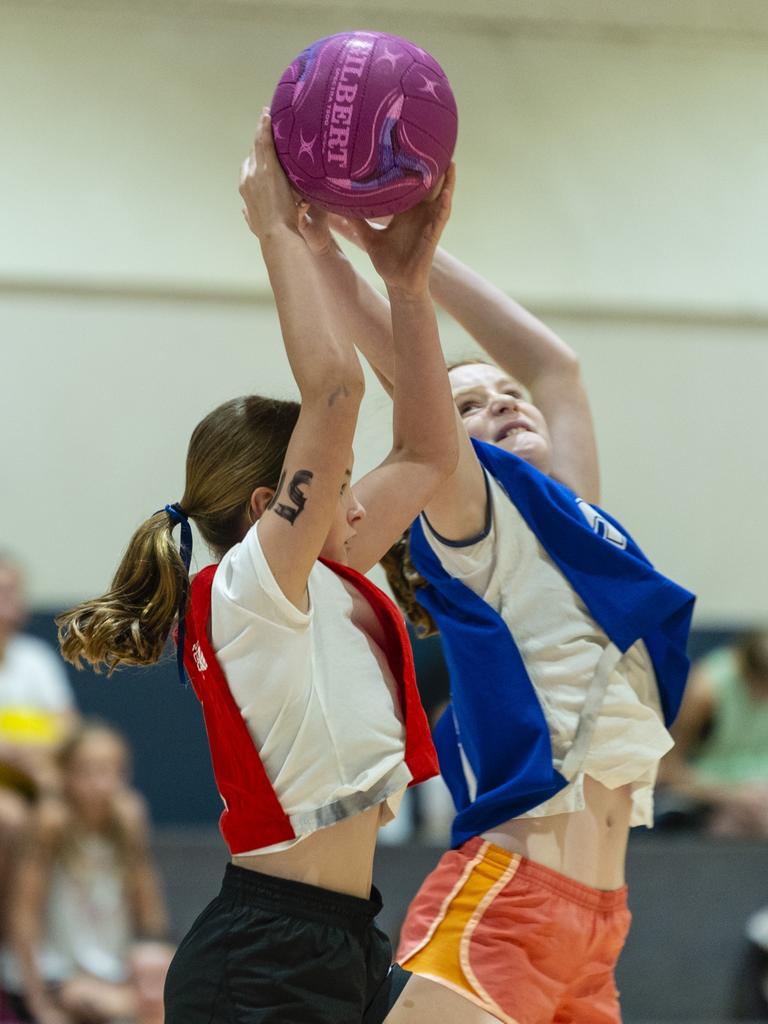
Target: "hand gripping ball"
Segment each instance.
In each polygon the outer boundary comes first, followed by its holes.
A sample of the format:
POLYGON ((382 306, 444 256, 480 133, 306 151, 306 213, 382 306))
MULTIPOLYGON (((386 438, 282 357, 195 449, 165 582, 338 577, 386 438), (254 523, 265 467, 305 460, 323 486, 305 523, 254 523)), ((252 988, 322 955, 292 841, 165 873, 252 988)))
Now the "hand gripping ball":
POLYGON ((272 127, 278 157, 294 188, 319 207, 351 217, 379 217, 404 211, 428 196, 449 166, 457 135, 457 107, 446 76, 435 59, 417 45, 399 37, 377 32, 357 31, 328 36, 311 44, 290 64, 279 81, 271 105, 272 127))

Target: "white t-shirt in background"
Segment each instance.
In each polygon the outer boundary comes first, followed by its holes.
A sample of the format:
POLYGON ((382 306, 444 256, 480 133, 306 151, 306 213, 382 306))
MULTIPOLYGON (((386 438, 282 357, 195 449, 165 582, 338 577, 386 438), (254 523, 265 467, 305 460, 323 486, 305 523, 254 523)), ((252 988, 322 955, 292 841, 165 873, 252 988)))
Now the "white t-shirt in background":
POLYGON ((0 662, 0 709, 25 708, 52 713, 60 713, 70 709, 75 705, 72 690, 62 661, 44 640, 25 634, 17 634, 8 641, 4 656, 0 662))

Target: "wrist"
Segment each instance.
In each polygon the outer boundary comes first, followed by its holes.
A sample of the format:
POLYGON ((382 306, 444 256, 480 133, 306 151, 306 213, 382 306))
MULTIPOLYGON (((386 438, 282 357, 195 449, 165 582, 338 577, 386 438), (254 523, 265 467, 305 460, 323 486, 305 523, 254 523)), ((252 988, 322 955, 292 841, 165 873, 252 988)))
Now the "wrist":
POLYGON ((294 226, 285 221, 279 220, 267 225, 261 230, 258 237, 263 248, 281 244, 292 236, 300 239, 300 235, 294 226))
POLYGON ((419 305, 431 301, 429 286, 427 282, 415 286, 411 285, 406 286, 385 282, 387 292, 391 302, 396 302, 403 305, 419 305))

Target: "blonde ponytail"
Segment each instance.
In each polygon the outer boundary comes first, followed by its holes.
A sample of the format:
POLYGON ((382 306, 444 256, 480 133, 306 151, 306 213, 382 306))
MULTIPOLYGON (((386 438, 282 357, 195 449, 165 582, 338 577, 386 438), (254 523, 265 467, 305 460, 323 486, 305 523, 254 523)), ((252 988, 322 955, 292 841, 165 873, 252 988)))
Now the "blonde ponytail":
POLYGON ((102 597, 82 603, 56 618, 63 657, 79 668, 83 659, 98 671, 104 666, 109 675, 120 665, 150 665, 159 660, 177 615, 183 621, 190 593, 188 549, 192 549, 188 520, 193 519, 202 537, 217 559, 242 540, 250 525, 247 512, 253 490, 260 487, 276 488, 286 452, 301 409, 297 403, 246 395, 226 402, 211 411, 194 429, 187 452, 185 489, 180 504, 169 505, 149 518, 134 534, 108 591, 102 597), (171 533, 177 522, 182 524, 181 552, 176 546, 171 533))
POLYGON ((80 604, 56 618, 62 656, 79 669, 83 658, 99 673, 104 665, 109 675, 120 665, 148 665, 157 662, 161 656, 177 614, 185 608, 189 591, 189 575, 172 536, 174 522, 168 511, 162 510, 145 521, 133 535, 108 591, 100 597, 80 604))

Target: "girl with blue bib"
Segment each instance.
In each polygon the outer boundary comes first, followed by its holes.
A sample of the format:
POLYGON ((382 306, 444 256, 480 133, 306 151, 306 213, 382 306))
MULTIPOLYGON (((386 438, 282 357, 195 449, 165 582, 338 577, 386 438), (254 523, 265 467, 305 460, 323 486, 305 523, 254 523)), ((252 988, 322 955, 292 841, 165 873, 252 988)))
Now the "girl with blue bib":
MULTIPOLYGON (((656 571, 624 527, 599 506, 599 476, 594 430, 577 357, 563 341, 506 295, 439 248, 429 278, 432 296, 485 349, 490 361, 469 361, 451 368, 460 464, 384 562, 396 596, 422 634, 439 630, 451 677, 451 703, 434 730, 440 765, 456 806, 451 847, 410 905, 397 958, 411 970, 434 979, 510 1024, 607 1024, 621 1019, 613 971, 629 925, 623 872, 629 827, 652 824, 652 794, 659 760, 672 745, 668 729, 679 706, 687 672, 686 641, 694 597, 656 571)), ((385 383, 393 377, 386 301, 356 277, 317 213, 303 225, 337 310, 354 325, 359 346, 385 383)), ((370 234, 367 226, 334 218, 332 227, 358 243, 370 234)))

